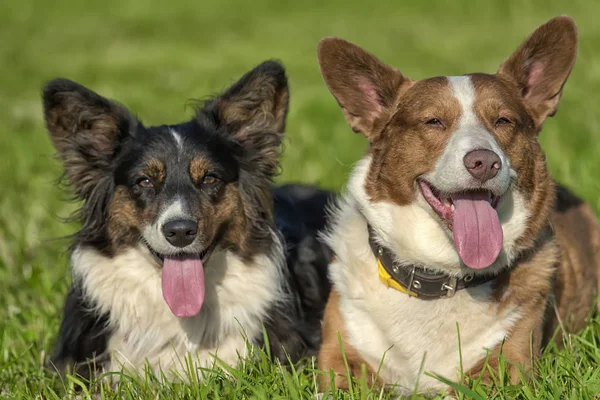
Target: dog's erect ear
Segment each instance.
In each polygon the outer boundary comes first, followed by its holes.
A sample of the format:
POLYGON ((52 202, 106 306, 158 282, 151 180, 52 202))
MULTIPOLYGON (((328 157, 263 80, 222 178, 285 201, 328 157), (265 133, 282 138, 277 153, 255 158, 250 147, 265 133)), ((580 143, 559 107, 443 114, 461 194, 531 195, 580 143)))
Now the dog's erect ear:
POLYGON ((569 16, 559 16, 542 25, 532 33, 499 69, 498 74, 513 81, 520 89, 523 100, 531 112, 537 126, 540 127, 546 118, 555 114, 557 110, 563 87, 572 69, 576 58, 578 37, 576 25, 569 16))
POLYGON ((268 132, 281 134, 285 129, 286 116, 288 111, 289 95, 288 83, 284 67, 280 63, 273 61, 265 61, 246 74, 216 99, 219 121, 233 128, 233 133, 235 140, 242 142, 246 139, 246 135, 259 132, 268 132))
POLYGON ((74 82, 64 79, 56 79, 47 83, 43 90, 43 102, 45 121, 52 141, 65 168, 66 175, 78 196, 83 199, 88 198, 98 182, 111 172, 111 160, 119 145, 120 140, 135 128, 137 121, 124 107, 108 100, 74 82))
POLYGON ((247 163, 257 162, 256 167, 263 169, 265 173, 271 174, 277 165, 283 133, 285 129, 289 100, 289 89, 285 69, 281 64, 275 61, 265 61, 247 73, 223 93, 206 103, 198 113, 198 119, 203 120, 207 118, 217 125, 219 133, 243 147, 247 163))
POLYGON ((340 105, 348 123, 355 132, 360 132, 372 141, 379 132, 377 132, 378 122, 384 121, 392 110, 401 85, 411 82, 397 70, 384 64, 372 54, 353 44, 338 38, 330 37, 321 40, 318 47, 318 58, 322 76, 327 86, 340 105))

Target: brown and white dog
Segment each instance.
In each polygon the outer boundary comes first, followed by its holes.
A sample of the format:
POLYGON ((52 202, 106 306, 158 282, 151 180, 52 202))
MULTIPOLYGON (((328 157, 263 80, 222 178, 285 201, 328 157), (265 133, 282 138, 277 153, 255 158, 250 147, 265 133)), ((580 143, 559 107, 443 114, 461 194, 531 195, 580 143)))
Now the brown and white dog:
MULTIPOLYGON (((324 81, 338 102, 350 126, 369 140, 370 148, 354 170, 326 237, 336 256, 329 269, 334 288, 326 308, 319 368, 348 376, 338 339, 339 332, 351 374, 359 378, 364 363, 372 377, 378 369, 378 383, 396 385, 400 394, 443 391, 446 384, 423 373, 427 372, 458 380, 461 370, 475 376, 480 372, 489 349, 489 364, 496 365, 500 351, 514 364, 532 370, 531 347, 535 358, 560 324, 568 333, 582 328, 594 304, 598 284, 600 233, 592 208, 552 181, 538 137, 545 119, 554 115, 577 54, 577 29, 572 19, 562 15, 539 27, 493 75, 479 73, 413 81, 354 44, 337 38, 324 38, 317 52, 324 81)), ((338 387, 347 387, 346 377, 338 375, 333 383, 338 387)), ((329 374, 321 377, 322 390, 330 384, 329 374)), ((512 380, 519 380, 519 374, 512 373, 512 380)))

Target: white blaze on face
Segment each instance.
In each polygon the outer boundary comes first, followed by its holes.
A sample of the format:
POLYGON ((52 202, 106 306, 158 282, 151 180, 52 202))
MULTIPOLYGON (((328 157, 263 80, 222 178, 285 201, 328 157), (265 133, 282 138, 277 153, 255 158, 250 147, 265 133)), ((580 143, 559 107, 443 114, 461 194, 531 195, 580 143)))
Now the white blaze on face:
POLYGON ((189 219, 185 214, 183 201, 179 198, 175 198, 173 202, 164 209, 159 215, 155 222, 145 227, 143 234, 144 239, 153 250, 164 255, 170 254, 180 250, 171 245, 166 239, 162 230, 163 225, 170 221, 180 219, 189 219))
POLYGON ((450 197, 454 205, 452 230, 455 248, 465 265, 475 269, 483 269, 493 264, 502 250, 503 240, 503 233, 498 214, 491 204, 491 194, 502 195, 508 190, 510 183, 510 170, 509 161, 493 136, 486 128, 474 110, 476 92, 470 76, 448 77, 452 92, 460 106, 460 115, 456 130, 452 136, 444 152, 436 164, 434 171, 425 176, 426 180, 443 193, 450 197), (473 150, 490 150, 500 157, 501 167, 496 176, 482 183, 473 178, 465 166, 464 157, 473 150))
POLYGON ((183 140, 180 134, 173 129, 169 129, 170 132, 174 138, 178 148, 181 151, 183 148, 183 140))
POLYGON ((190 218, 185 212, 182 198, 177 199, 162 211, 156 221, 147 227, 143 233, 145 240, 152 249, 164 256, 162 272, 162 285, 163 297, 174 315, 178 317, 191 317, 197 315, 200 311, 204 302, 205 293, 204 274, 204 266, 199 254, 186 254, 174 255, 182 249, 176 248, 167 241, 163 232, 163 226, 170 221, 190 218))
POLYGON ((448 77, 452 92, 460 106, 460 116, 456 130, 453 134, 444 152, 436 164, 434 171, 424 177, 441 192, 451 193, 469 188, 474 185, 474 180, 465 167, 463 160, 466 154, 474 150, 485 149, 493 151, 500 157, 502 165, 496 176, 485 183, 483 188, 490 190, 497 194, 503 193, 508 189, 510 182, 510 163, 495 139, 483 124, 475 112, 474 105, 476 98, 475 89, 470 76, 448 77))

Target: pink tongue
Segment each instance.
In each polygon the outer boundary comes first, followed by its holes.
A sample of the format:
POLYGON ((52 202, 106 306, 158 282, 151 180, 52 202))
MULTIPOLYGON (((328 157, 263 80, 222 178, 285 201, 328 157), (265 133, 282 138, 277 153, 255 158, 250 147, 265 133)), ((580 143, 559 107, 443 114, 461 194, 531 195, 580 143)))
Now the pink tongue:
POLYGON ((453 221, 453 235, 456 249, 463 262, 469 267, 475 269, 482 269, 490 266, 497 258, 502 248, 503 234, 498 215, 490 203, 488 192, 473 192, 453 196, 452 200, 455 207, 453 221))
POLYGON ((165 257, 163 265, 162 278, 162 285, 163 297, 174 315, 178 317, 191 317, 197 315, 200 311, 203 304, 205 293, 205 289, 203 265, 199 258, 169 258, 165 257))

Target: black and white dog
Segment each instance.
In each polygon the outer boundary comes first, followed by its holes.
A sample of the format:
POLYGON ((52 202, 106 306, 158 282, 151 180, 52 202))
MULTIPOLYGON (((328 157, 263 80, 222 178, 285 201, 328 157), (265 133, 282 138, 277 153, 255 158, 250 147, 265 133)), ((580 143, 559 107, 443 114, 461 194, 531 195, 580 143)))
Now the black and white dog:
POLYGON ((212 366, 216 357, 231 366, 247 353, 247 341, 262 347, 265 327, 272 354, 285 362, 316 354, 319 346, 322 313, 330 290, 326 271, 331 252, 315 238, 325 222, 325 206, 332 194, 312 187, 293 185, 272 189, 272 179, 276 173, 288 107, 289 92, 284 68, 277 62, 267 61, 254 68, 226 91, 203 104, 191 120, 182 124, 146 127, 123 107, 67 79, 49 81, 42 93, 47 129, 64 167, 67 180, 83 205, 77 216, 82 228, 75 234, 71 257, 73 284, 68 294, 53 363, 60 370, 76 365, 76 372, 84 376, 95 371, 140 371, 147 366, 180 374, 185 371, 188 354, 198 367, 212 366))

